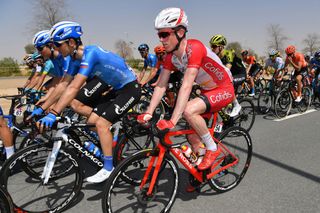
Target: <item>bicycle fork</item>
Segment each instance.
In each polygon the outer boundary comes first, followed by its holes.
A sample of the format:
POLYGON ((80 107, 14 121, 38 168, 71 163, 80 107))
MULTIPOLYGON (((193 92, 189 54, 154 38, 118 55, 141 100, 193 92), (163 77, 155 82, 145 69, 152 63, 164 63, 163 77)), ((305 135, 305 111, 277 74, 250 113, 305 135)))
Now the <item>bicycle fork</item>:
POLYGON ((159 150, 159 155, 157 156, 152 156, 147 169, 140 185, 140 190, 142 190, 147 181, 149 177, 155 161, 157 157, 157 159, 156 164, 154 170, 147 193, 147 197, 148 196, 152 195, 153 189, 155 185, 159 172, 161 165, 163 161, 164 156, 166 151, 164 147, 160 146, 157 147, 161 150, 159 150))
MULTIPOLYGON (((45 166, 43 172, 41 176, 42 181, 43 179, 43 184, 47 184, 49 180, 52 170, 56 160, 58 154, 61 147, 62 143, 63 140, 58 140, 54 142, 52 150, 49 154, 47 158, 45 166)), ((59 137, 61 135, 64 140, 66 136, 67 137, 63 132, 63 129, 60 130, 59 129, 56 135, 59 137)))

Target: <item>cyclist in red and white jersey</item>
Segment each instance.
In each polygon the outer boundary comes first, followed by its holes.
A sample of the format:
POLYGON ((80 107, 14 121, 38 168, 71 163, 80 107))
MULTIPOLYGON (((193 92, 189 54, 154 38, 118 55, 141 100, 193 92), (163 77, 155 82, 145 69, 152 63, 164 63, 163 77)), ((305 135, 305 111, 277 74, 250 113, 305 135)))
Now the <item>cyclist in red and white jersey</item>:
MULTIPOLYGON (((198 135, 205 144, 207 149, 203 160, 198 167, 199 170, 204 170, 210 167, 215 160, 221 153, 221 149, 215 143, 209 132, 205 121, 201 114, 208 112, 213 112, 218 111, 232 102, 234 95, 231 73, 222 63, 218 56, 202 44, 199 40, 191 39, 187 40, 186 35, 188 23, 187 17, 184 11, 179 8, 168 8, 161 11, 158 15, 155 21, 155 27, 158 32, 159 38, 165 48, 167 53, 159 81, 155 89, 149 106, 146 112, 138 117, 139 122, 145 122, 151 119, 153 112, 160 101, 166 90, 171 71, 179 71, 184 74, 181 87, 178 94, 176 105, 170 120, 161 120, 157 123, 157 127, 161 130, 174 128, 182 114, 198 135), (201 86, 201 97, 190 100, 189 98, 194 81, 201 86)), ((200 140, 190 141, 194 150, 201 145, 200 140)))

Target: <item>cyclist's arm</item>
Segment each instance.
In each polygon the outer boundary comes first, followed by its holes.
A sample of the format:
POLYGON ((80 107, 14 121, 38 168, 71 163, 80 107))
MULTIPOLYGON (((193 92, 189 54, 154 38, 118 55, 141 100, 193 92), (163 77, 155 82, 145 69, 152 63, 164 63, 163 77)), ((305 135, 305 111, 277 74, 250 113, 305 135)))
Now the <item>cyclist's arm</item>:
POLYGON ((53 111, 60 113, 64 110, 63 109, 67 107, 76 96, 79 91, 81 88, 85 83, 88 77, 87 76, 80 73, 78 73, 75 77, 73 81, 69 84, 67 88, 63 93, 53 108, 53 111))
POLYGON ((59 99, 63 93, 67 88, 69 83, 72 81, 73 77, 70 75, 66 74, 61 81, 55 88, 54 90, 47 99, 41 106, 43 110, 45 110, 47 109, 59 100, 59 99))
POLYGON ((192 89, 193 84, 198 73, 199 68, 187 68, 187 69, 184 75, 181 88, 180 89, 177 97, 177 101, 175 107, 175 108, 171 117, 171 120, 174 125, 177 123, 183 113, 189 99, 190 94, 192 89))
POLYGON ((158 70, 156 67, 155 67, 151 68, 151 69, 149 73, 146 81, 144 82, 147 83, 152 79, 153 79, 156 74, 158 70))
POLYGON ((146 70, 145 66, 140 72, 139 75, 138 81, 141 85, 146 71, 146 70))
POLYGON ((166 90, 170 76, 170 71, 164 68, 160 74, 158 83, 155 88, 151 99, 150 104, 146 112, 152 115, 154 111, 160 102, 166 90))
POLYGON ((293 66, 296 71, 300 71, 301 67, 301 64, 299 63, 297 64, 293 62, 292 57, 288 57, 288 59, 289 63, 293 66))
POLYGON ((34 88, 37 90, 39 90, 41 87, 45 79, 45 77, 48 75, 45 73, 41 73, 38 77, 38 79, 34 88))
POLYGON ((31 80, 30 81, 30 82, 27 86, 26 88, 31 89, 33 89, 37 84, 39 80, 39 78, 41 74, 39 73, 35 73, 31 80))

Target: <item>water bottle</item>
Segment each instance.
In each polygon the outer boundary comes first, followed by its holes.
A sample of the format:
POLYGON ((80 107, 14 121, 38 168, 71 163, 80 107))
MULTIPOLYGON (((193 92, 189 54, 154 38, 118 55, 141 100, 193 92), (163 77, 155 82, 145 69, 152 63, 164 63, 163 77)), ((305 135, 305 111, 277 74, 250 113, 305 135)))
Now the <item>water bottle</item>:
POLYGON ((197 155, 193 152, 191 148, 186 145, 182 145, 181 148, 182 152, 188 160, 192 163, 196 163, 198 159, 197 155))
POLYGON ((99 147, 97 147, 94 143, 90 141, 86 141, 84 144, 84 147, 91 153, 96 157, 99 158, 101 157, 102 153, 99 147))

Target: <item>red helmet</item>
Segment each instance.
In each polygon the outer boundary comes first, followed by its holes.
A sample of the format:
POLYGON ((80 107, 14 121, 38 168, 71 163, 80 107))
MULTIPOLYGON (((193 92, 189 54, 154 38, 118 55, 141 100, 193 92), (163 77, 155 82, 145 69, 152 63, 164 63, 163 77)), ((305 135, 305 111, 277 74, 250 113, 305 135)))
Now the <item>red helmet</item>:
POLYGON ((166 52, 165 49, 162 45, 159 45, 154 48, 154 52, 157 54, 165 53, 166 52))
POLYGON ((289 45, 285 50, 286 54, 289 55, 295 53, 296 49, 295 46, 291 45, 289 45))

